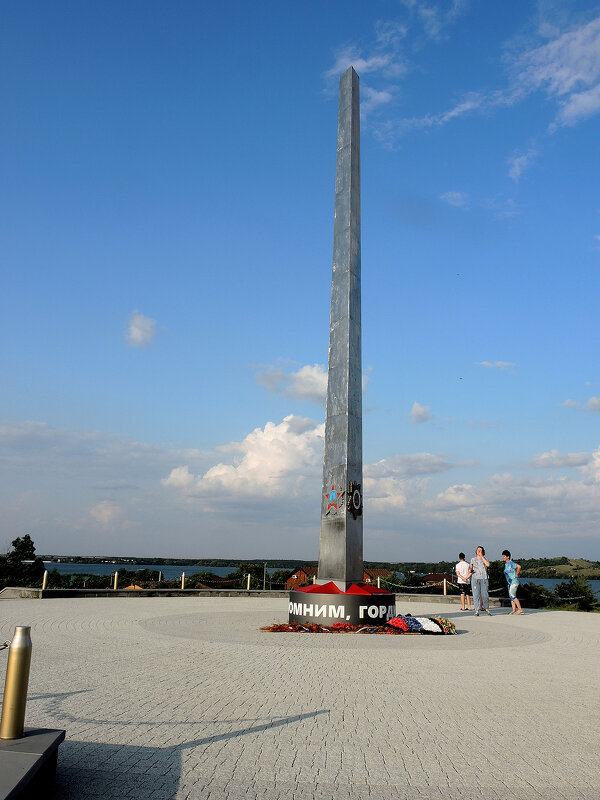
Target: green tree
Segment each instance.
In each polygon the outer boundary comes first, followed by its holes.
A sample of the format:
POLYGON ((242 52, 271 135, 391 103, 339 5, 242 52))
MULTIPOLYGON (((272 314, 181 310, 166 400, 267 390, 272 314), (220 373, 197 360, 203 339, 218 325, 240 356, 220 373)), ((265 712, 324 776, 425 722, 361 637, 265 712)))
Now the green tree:
POLYGON ((396 572, 392 571, 391 572, 390 576, 386 578, 381 578, 381 588, 394 592, 398 590, 398 586, 404 582, 400 579, 396 572))
MULTIPOLYGON (((497 561, 490 561, 490 565, 488 569, 489 591, 505 589, 505 597, 508 593, 508 588, 506 579, 504 575, 504 562, 501 560, 497 561)), ((495 596, 501 593, 497 592, 495 596)))
POLYGON ((251 564, 243 563, 238 566, 236 571, 228 574, 226 579, 235 580, 240 588, 246 589, 247 585, 247 575, 251 574, 251 589, 263 589, 263 584, 264 564, 251 564))
POLYGON ((3 574, 2 579, 4 585, 31 586, 38 585, 41 581, 45 568, 42 560, 35 557, 35 545, 28 533, 23 537, 18 537, 12 541, 12 550, 8 552, 0 570, 3 574), (31 562, 23 564, 24 561, 31 562))
POLYGON ((422 576, 411 570, 406 572, 404 578, 401 582, 403 589, 407 589, 410 591, 416 591, 418 588, 422 590, 424 586, 422 576))
POLYGON ((542 586, 532 582, 528 581, 520 585, 518 592, 519 599, 523 607, 528 608, 546 608, 553 605, 553 593, 549 590, 542 586))
POLYGON ((554 590, 554 594, 560 605, 575 606, 578 610, 589 611, 597 606, 596 596, 592 591, 588 580, 581 577, 572 577, 568 581, 558 584, 554 590))
POLYGON ((146 569, 137 570, 133 572, 133 581, 136 583, 154 583, 158 582, 159 577, 160 573, 159 570, 152 570, 145 568, 146 569))
POLYGON ((113 582, 113 575, 90 575, 85 577, 85 589, 101 589, 112 588, 113 582))
POLYGON ((285 583, 287 578, 290 574, 290 569, 284 570, 279 570, 267 576, 267 588, 270 588, 279 590, 285 588, 285 583))
POLYGON ((17 537, 11 544, 13 549, 8 554, 9 563, 21 562, 25 560, 35 560, 35 548, 34 543, 29 534, 26 534, 22 537, 17 537))
POLYGON ((215 585, 218 576, 211 572, 206 570, 204 570, 185 577, 187 578, 185 584, 187 589, 197 588, 200 584, 211 587, 215 585))
POLYGON ((48 577, 47 588, 63 588, 63 580, 61 575, 56 568, 55 568, 48 572, 48 577))

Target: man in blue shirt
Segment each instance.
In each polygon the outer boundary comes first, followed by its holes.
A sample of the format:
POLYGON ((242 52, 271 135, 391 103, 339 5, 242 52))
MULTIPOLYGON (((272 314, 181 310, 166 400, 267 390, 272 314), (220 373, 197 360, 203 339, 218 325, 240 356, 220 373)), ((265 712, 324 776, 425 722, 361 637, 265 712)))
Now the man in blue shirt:
POLYGON ((512 561, 510 551, 504 550, 502 553, 502 557, 505 563, 504 573, 507 580, 509 595, 512 606, 511 614, 522 614, 523 612, 519 601, 516 596, 517 591, 519 584, 519 577, 521 570, 521 566, 512 561))

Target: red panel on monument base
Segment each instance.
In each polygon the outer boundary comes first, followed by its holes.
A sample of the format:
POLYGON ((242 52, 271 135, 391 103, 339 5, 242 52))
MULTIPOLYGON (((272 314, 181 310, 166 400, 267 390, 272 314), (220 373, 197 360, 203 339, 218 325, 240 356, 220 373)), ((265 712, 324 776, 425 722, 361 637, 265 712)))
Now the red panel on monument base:
POLYGON ((390 592, 367 583, 366 582, 352 583, 346 591, 341 590, 333 581, 323 585, 313 584, 309 586, 296 589, 295 591, 299 591, 308 593, 329 594, 369 595, 382 594, 390 595, 390 592))

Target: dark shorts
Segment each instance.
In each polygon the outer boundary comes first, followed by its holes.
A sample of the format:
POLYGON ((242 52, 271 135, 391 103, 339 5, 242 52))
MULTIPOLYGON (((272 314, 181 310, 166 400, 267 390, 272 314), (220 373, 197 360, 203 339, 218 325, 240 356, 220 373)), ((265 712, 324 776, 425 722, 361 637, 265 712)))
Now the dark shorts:
POLYGON ((464 584, 458 584, 458 586, 460 593, 466 595, 470 595, 470 585, 471 584, 468 583, 464 584))

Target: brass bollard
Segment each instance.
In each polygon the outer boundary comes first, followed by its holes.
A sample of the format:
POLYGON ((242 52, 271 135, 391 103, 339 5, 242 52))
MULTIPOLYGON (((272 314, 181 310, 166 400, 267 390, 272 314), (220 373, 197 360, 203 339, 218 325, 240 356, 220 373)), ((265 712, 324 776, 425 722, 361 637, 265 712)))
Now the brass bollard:
POLYGON ((16 627, 9 650, 1 718, 0 725, 0 739, 7 740, 22 738, 24 731, 24 724, 32 646, 30 635, 31 627, 16 627))
POLYGON ((447 580, 445 577, 443 580, 443 595, 446 596, 447 594, 447 580))
POLYGON ((247 591, 250 591, 251 581, 251 575, 252 574, 248 573, 247 578, 247 591))
POLYGON ((114 574, 114 577, 113 590, 116 591, 118 587, 118 572, 117 570, 114 574))
POLYGON ((183 571, 181 578, 181 590, 184 590, 185 588, 185 574, 183 571))
POLYGON ((47 586, 48 578, 48 573, 47 569, 44 573, 42 583, 42 591, 46 590, 47 586))

